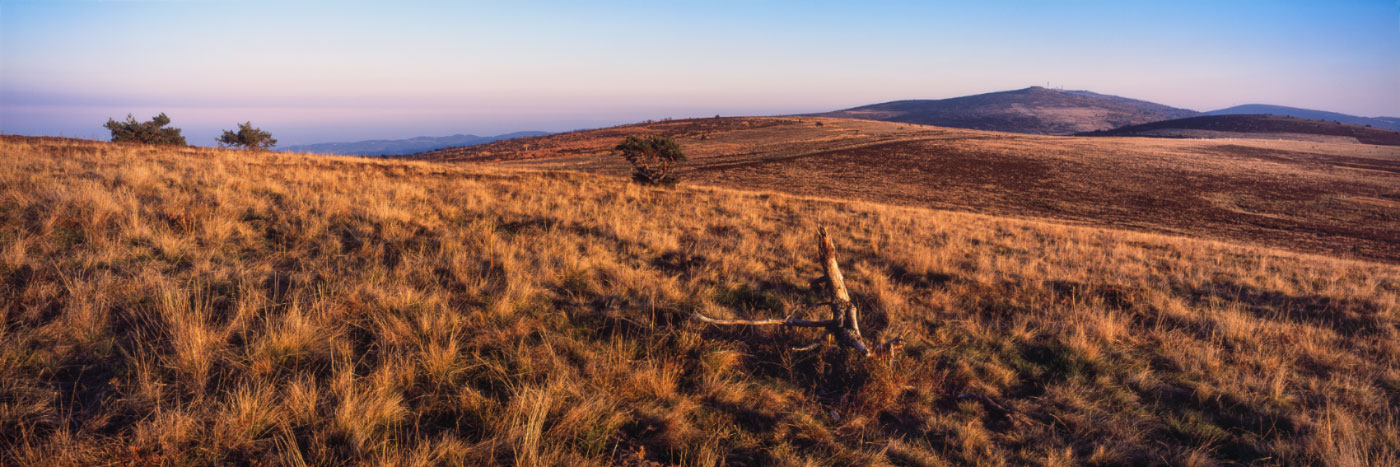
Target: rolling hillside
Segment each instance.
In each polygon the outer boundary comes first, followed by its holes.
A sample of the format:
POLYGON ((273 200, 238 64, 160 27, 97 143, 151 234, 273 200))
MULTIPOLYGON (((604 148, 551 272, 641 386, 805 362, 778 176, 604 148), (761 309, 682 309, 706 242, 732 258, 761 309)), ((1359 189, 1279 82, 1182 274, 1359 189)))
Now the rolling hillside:
POLYGON ((387 140, 368 140, 353 142, 334 142, 287 146, 277 150, 284 152, 341 155, 355 155, 372 156, 410 154, 445 148, 481 144, 500 140, 524 137, 545 135, 545 132, 527 131, 491 136, 482 136, 461 134, 442 137, 429 137, 425 136, 405 139, 387 140))
POLYGON ((1320 120, 1391 130, 1400 131, 1400 118, 1390 117, 1363 117, 1333 112, 1273 105, 1255 104, 1248 104, 1207 112, 1206 115, 1213 115, 1263 114, 1320 120))
POLYGON ((1187 138, 1261 138, 1400 146, 1400 132, 1335 122, 1273 115, 1211 115, 1135 125, 1109 130, 1081 133, 1080 136, 1133 136, 1187 138))
MULTIPOLYGON (((0 137, 0 465, 713 465, 1178 464, 1396 465, 1400 435, 1400 267, 1182 237, 761 191, 703 187, 644 188, 616 177, 467 165, 113 144, 49 138, 0 137), (818 272, 813 234, 819 225, 830 229, 868 336, 902 336, 908 345, 890 357, 861 358, 834 346, 794 351, 817 336, 808 329, 725 329, 685 319, 692 312, 746 318, 815 316, 821 312, 808 280, 818 272)), ((929 130, 920 159, 1005 160, 994 146, 968 145, 969 133, 929 130)), ((1054 152, 1057 140, 1099 149, 1110 140, 1001 139, 1017 151, 1054 152)), ((1153 148, 1211 169, 1210 159, 1164 144, 1153 148)), ((1286 170, 1238 156, 1221 156, 1282 178, 1286 170)), ((1120 153, 1151 176, 1162 176, 1146 157, 1120 153)), ((973 166, 985 177, 1002 166, 973 166)))
POLYGON ((1064 135, 1198 115, 1195 111, 1170 107, 1149 102, 1082 91, 1066 91, 1035 87, 1023 89, 938 100, 907 100, 890 102, 813 115, 825 117, 852 118, 1018 133, 1064 135))
POLYGON ((1253 242, 1304 251, 1400 262, 1400 150, 1389 146, 1247 139, 1227 141, 1166 139, 1057 137, 1009 134, 862 120, 788 117, 700 119, 627 126, 522 139, 421 154, 423 160, 489 163, 500 166, 575 170, 624 176, 630 169, 610 150, 628 134, 666 134, 677 138, 692 159, 680 177, 693 184, 776 190, 790 193, 1002 215, 1052 219, 1095 225, 1253 242))

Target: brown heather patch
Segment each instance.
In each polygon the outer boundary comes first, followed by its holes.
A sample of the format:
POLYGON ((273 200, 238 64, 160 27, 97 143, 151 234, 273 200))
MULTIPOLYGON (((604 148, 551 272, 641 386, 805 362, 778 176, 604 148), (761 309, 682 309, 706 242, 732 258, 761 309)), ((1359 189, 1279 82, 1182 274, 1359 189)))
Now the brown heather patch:
POLYGON ((1399 463, 1400 267, 1250 246, 971 214, 712 188, 646 189, 608 177, 415 163, 7 137, 0 140, 0 464, 55 465, 130 463, 426 464, 896 464, 1001 463, 1074 464, 1262 462, 1292 464, 1381 465, 1399 463), (906 351, 894 360, 853 358, 831 345, 813 354, 789 351, 813 338, 811 331, 705 328, 682 318, 689 313, 752 317, 811 313, 812 236, 818 224, 832 230, 868 333, 907 339, 906 351), (987 395, 1025 416, 1016 422, 958 393, 987 395))

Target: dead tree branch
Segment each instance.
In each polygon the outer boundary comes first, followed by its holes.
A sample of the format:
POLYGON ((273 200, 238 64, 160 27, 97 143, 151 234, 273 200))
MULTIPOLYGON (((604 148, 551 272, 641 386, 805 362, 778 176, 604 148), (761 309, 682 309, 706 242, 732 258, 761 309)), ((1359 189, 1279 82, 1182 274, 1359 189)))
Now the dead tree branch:
MULTIPOLYGON (((858 311, 851 299, 838 264, 833 243, 825 227, 818 229, 818 248, 820 263, 823 267, 826 285, 830 295, 828 304, 832 312, 832 319, 818 321, 789 318, 783 319, 746 320, 736 319, 719 319, 693 313, 692 318, 709 324, 754 326, 773 325, 795 327, 816 327, 825 328, 838 344, 854 350, 864 356, 890 353, 902 346, 902 339, 895 339, 877 344, 872 348, 867 346, 862 338, 858 323, 858 311)), ((812 344, 794 349, 799 351, 813 349, 822 342, 818 341, 812 344)))
POLYGON ((712 324, 727 325, 745 325, 752 326, 775 325, 798 327, 828 327, 833 323, 829 320, 824 320, 818 321, 795 319, 796 318, 778 319, 752 320, 711 318, 700 314, 693 314, 691 318, 712 324))

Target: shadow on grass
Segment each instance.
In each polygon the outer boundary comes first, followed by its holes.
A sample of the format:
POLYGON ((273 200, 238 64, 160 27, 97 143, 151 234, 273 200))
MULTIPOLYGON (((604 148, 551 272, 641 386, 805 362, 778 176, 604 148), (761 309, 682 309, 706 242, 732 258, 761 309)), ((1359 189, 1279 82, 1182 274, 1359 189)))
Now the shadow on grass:
POLYGON ((1395 334, 1397 330, 1393 324, 1387 326, 1381 318, 1381 305, 1371 301, 1348 299, 1340 299, 1319 295, 1291 294, 1230 282, 1212 284, 1186 291, 1194 305, 1216 300, 1239 303, 1242 309, 1261 319, 1330 328, 1342 335, 1382 336, 1395 334))

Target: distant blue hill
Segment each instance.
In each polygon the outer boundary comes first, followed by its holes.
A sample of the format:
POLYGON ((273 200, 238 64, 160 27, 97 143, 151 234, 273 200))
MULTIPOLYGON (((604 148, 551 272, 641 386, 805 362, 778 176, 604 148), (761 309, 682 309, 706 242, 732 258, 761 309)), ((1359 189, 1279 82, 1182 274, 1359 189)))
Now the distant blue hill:
POLYGON ((296 145, 277 148, 281 152, 311 153, 317 154, 374 156, 410 154, 450 147, 476 145, 501 140, 550 134, 537 131, 523 131, 493 136, 482 136, 461 134, 441 137, 421 137, 393 140, 370 140, 354 142, 336 142, 296 145))
POLYGON ((1263 114, 1329 121, 1391 130, 1400 131, 1400 118, 1392 117, 1362 117, 1333 112, 1263 104, 1248 104, 1207 112, 1205 114, 1210 115, 1263 114))

